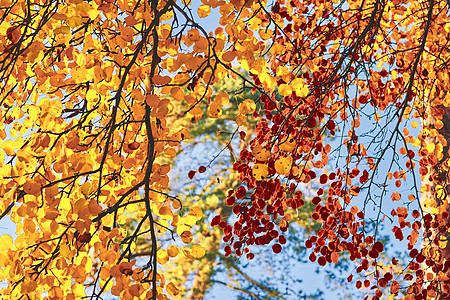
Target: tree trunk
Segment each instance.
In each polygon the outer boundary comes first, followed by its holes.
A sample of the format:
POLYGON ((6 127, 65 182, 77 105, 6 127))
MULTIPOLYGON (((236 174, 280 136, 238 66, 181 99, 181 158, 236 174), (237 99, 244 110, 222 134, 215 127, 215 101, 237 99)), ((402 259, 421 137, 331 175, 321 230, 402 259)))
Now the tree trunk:
MULTIPOLYGON (((215 268, 215 264, 210 263, 215 261, 208 259, 207 265, 201 266, 195 276, 193 286, 187 298, 189 300, 203 300, 207 291, 212 285, 212 277, 215 273, 214 266, 215 268)), ((220 236, 218 231, 211 231, 212 237, 211 242, 207 245, 205 245, 205 249, 206 253, 218 253, 220 245, 220 236)))

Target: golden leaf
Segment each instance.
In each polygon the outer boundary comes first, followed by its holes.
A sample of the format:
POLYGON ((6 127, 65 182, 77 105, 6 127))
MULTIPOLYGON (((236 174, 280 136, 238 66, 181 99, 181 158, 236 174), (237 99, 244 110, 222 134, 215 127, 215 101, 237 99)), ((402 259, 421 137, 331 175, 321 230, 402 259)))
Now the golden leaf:
POLYGON ((10 250, 12 248, 13 244, 13 240, 10 235, 5 234, 5 235, 0 236, 0 250, 10 250))
POLYGON ((193 239, 193 234, 189 231, 185 231, 181 234, 181 238, 184 243, 190 243, 193 239))
POLYGON ((36 290, 37 286, 37 282, 33 280, 27 280, 21 284, 21 293, 25 295, 30 293, 36 290))
POLYGON ((290 171, 292 164, 292 159, 287 157, 281 157, 276 160, 274 165, 276 172, 282 175, 286 175, 290 171))
POLYGON ((166 289, 167 293, 171 296, 177 296, 179 294, 179 290, 176 287, 172 282, 169 282, 166 287, 166 289))
POLYGON ((268 150, 260 145, 255 145, 255 146, 252 151, 253 156, 259 161, 267 161, 271 154, 270 153, 268 150))
POLYGON ((247 114, 253 113, 253 112, 256 108, 256 106, 253 100, 249 99, 247 99, 242 102, 242 103, 239 104, 239 110, 240 114, 244 115, 247 114))
POLYGON ((207 5, 203 4, 199 6, 198 10, 198 14, 200 18, 204 18, 208 16, 210 14, 211 10, 209 5, 207 5))
POLYGON ((268 170, 268 166, 264 164, 256 164, 252 169, 252 174, 254 178, 258 181, 262 180, 263 179, 268 176, 269 172, 268 170))
POLYGON ((296 144, 295 140, 291 137, 290 136, 286 136, 280 140, 279 149, 282 151, 290 152, 291 151, 295 148, 296 144))
POLYGON ((171 257, 176 257, 178 255, 179 251, 179 250, 175 245, 171 245, 167 250, 167 254, 171 257))
POLYGON ((168 262, 169 260, 169 256, 166 250, 163 250, 161 249, 157 251, 157 260, 159 264, 164 264, 168 262))

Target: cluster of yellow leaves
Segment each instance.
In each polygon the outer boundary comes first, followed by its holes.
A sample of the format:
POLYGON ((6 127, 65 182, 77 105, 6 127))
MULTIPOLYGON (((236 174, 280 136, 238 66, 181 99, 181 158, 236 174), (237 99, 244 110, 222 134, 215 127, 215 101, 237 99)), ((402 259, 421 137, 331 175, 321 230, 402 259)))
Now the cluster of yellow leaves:
MULTIPOLYGON (((159 300, 178 295, 178 288, 172 283, 165 283, 164 275, 154 270, 136 267, 127 257, 138 250, 134 241, 143 229, 155 230, 160 238, 170 228, 187 247, 171 245, 167 250, 159 250, 154 259, 164 265, 166 257, 176 257, 180 251, 189 258, 202 258, 205 253, 204 247, 196 242, 191 228, 202 218, 202 210, 195 206, 185 215, 180 214, 180 202, 168 200, 163 191, 168 188, 170 167, 163 159, 175 157, 182 141, 189 139, 189 130, 171 128, 170 119, 174 117, 175 101, 184 101, 190 108, 185 116, 195 122, 203 117, 203 98, 212 96, 210 85, 226 75, 226 68, 205 55, 213 47, 210 38, 195 28, 183 33, 180 45, 170 38, 172 28, 166 22, 182 12, 162 1, 152 8, 150 2, 130 1, 77 1, 61 3, 49 1, 29 5, 26 1, 3 1, 0 8, 3 17, 0 26, 0 61, 9 68, 0 70, 2 109, 0 113, 0 214, 4 214, 17 224, 15 241, 8 235, 0 237, 0 280, 7 280, 9 285, 1 291, 4 299, 19 299, 21 294, 37 299, 47 293, 51 299, 73 299, 87 296, 85 287, 88 277, 98 278, 97 292, 108 291, 124 299, 149 298, 156 292, 159 300), (129 216, 135 212, 144 224, 133 231, 125 230, 131 226, 129 216), (179 50, 182 46, 193 47, 188 53, 179 50), (215 74, 205 66, 205 62, 214 67, 215 74), (148 200, 144 199, 144 189, 147 184, 148 200), (192 88, 184 89, 191 80, 192 88), (166 77, 165 72, 177 75, 166 77), (165 70, 159 73, 159 65, 165 70), (194 77, 200 70, 202 75, 194 77)), ((220 93, 207 111, 210 117, 217 118, 229 100, 227 93, 220 93)), ((214 50, 221 51, 225 43, 224 34, 215 37, 214 50)), ((197 12, 201 18, 210 14, 210 6, 202 5, 197 12)))

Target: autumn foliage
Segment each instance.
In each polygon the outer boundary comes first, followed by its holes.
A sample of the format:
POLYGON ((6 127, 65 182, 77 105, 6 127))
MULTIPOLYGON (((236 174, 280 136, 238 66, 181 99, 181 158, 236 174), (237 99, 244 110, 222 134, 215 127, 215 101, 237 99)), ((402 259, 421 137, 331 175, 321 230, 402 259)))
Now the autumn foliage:
MULTIPOLYGON (((448 299, 450 292, 449 197, 449 156, 450 118, 449 67, 450 9, 448 1, 409 1, 231 0, 174 1, 69 0, 64 2, 45 0, 1 0, 0 5, 0 219, 8 218, 17 224, 15 240, 9 235, 0 236, 0 279, 8 283, 1 291, 2 299, 102 299, 106 292, 124 299, 156 299, 179 298, 182 287, 166 279, 163 266, 181 256, 195 262, 214 250, 196 232, 199 223, 210 223, 209 231, 217 244, 222 237, 224 255, 255 259, 254 248, 264 247, 278 255, 288 242, 285 233, 309 203, 314 209, 306 220, 319 223, 321 228, 302 243, 310 250, 309 259, 322 266, 346 259, 356 262, 348 280, 372 299, 448 299), (225 147, 233 158, 232 144, 242 140, 232 166, 236 178, 216 211, 203 212, 201 203, 181 200, 171 189, 169 178, 173 159, 179 155, 197 123, 205 119, 218 120, 226 116, 237 127, 225 147), (387 232, 409 257, 401 261, 388 250, 382 237, 387 232), (212 13, 219 15, 218 27, 210 33, 201 22, 212 13), (240 84, 233 90, 218 90, 213 87, 229 77, 240 84), (144 234, 150 237, 144 254, 137 243, 144 234), (223 112, 233 107, 232 115, 223 112)), ((191 180, 208 171, 209 165, 192 166, 186 175, 191 180)))

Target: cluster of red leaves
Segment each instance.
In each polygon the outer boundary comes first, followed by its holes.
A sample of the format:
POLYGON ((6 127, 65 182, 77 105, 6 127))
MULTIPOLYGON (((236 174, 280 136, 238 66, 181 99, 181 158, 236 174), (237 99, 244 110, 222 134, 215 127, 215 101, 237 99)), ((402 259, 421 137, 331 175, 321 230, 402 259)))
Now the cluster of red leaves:
MULTIPOLYGON (((242 185, 229 192, 226 201, 238 218, 234 224, 229 224, 219 216, 214 217, 212 224, 223 228, 227 256, 234 250, 237 255, 247 254, 248 259, 254 257, 247 246, 273 243, 272 250, 278 254, 285 239, 281 233, 286 231, 292 217, 288 210, 300 209, 306 200, 297 189, 298 184, 306 184, 315 179, 323 186, 312 199, 316 211, 310 217, 322 224, 321 229, 304 244, 313 250, 310 259, 320 264, 337 263, 341 252, 347 252, 351 260, 359 261, 358 273, 367 271, 373 266, 376 282, 371 288, 375 290, 373 299, 379 299, 388 285, 392 294, 398 294, 400 285, 391 272, 377 270, 377 259, 384 250, 383 244, 364 232, 366 221, 364 212, 351 205, 352 198, 359 194, 362 186, 371 180, 385 152, 371 158, 354 130, 360 126, 359 110, 363 107, 373 107, 378 111, 395 110, 396 131, 402 135, 404 146, 399 152, 406 158, 405 170, 395 173, 395 187, 400 188, 406 173, 415 168, 414 151, 407 148, 408 142, 420 148, 419 173, 424 176, 435 170, 444 159, 434 148, 439 142, 446 147, 447 141, 436 132, 446 124, 442 120, 448 109, 446 86, 444 74, 449 67, 443 65, 443 57, 449 54, 448 46, 441 43, 449 36, 440 26, 448 21, 446 1, 432 1, 414 11, 420 12, 420 27, 401 31, 412 18, 403 18, 401 28, 396 25, 406 12, 410 13, 413 2, 400 0, 395 1, 395 13, 391 14, 391 5, 378 1, 371 3, 364 11, 357 7, 346 10, 347 3, 341 7, 315 0, 294 1, 277 1, 265 17, 284 25, 273 31, 272 43, 283 45, 284 50, 274 55, 269 62, 273 74, 277 74, 277 68, 287 64, 306 70, 296 78, 277 78, 276 85, 280 89, 261 96, 262 117, 256 128, 256 136, 250 144, 250 150, 243 150, 233 169, 239 173, 242 185), (331 146, 323 144, 323 135, 334 136, 337 132, 337 117, 344 123, 351 123, 352 128, 343 142, 347 151, 346 165, 330 174, 320 171, 327 164, 331 146), (422 132, 417 139, 410 135, 408 129, 401 130, 398 125, 410 117, 426 120, 428 98, 436 99, 431 106, 431 114, 438 120, 429 131, 422 132), (304 80, 309 92, 301 96, 294 91, 279 101, 277 97, 281 87, 297 79, 304 80), (283 158, 292 159, 288 172, 279 172, 275 164, 283 158), (271 154, 266 160, 258 160, 254 152, 256 145, 271 154), (268 170, 255 178, 253 172, 256 165, 266 166, 268 170), (352 82, 358 91, 353 98, 349 97, 348 82, 352 82), (365 66, 369 69, 367 77, 361 80, 364 71, 359 66, 365 66), (286 141, 292 143, 291 148, 281 146, 286 141), (423 56, 424 48, 433 55, 423 56), (389 34, 384 26, 390 21, 389 34), (421 94, 422 90, 431 92, 425 96, 421 94), (354 114, 350 121, 349 113, 354 114)), ((403 281, 416 280, 407 288, 408 299, 423 299, 450 292, 447 275, 450 263, 440 258, 443 240, 442 234, 449 229, 447 207, 433 204, 424 204, 433 210, 433 215, 415 210, 411 214, 413 222, 407 221, 408 207, 399 207, 391 213, 397 223, 392 228, 395 238, 403 241, 405 232, 410 232, 407 238, 410 261, 407 265, 410 273, 403 273, 403 281), (422 225, 430 245, 415 248, 422 225), (429 266, 430 272, 420 266, 429 266)), ((255 86, 263 86, 264 82, 258 74, 249 73, 255 86)), ((432 183, 447 186, 444 176, 433 175, 432 183)), ((370 287, 371 281, 356 281, 357 288, 370 287)), ((400 201, 401 193, 394 192, 391 200, 400 201)), ((392 265, 399 263, 393 258, 392 265)))

